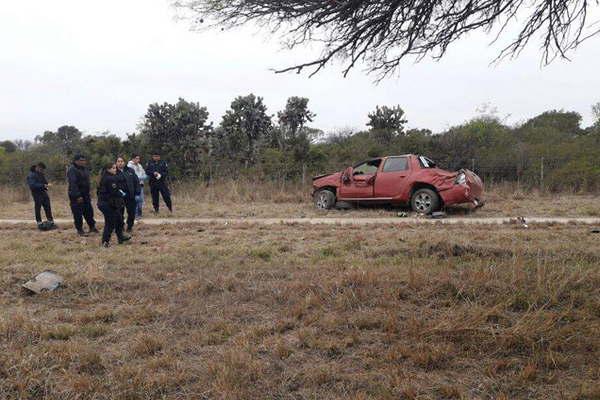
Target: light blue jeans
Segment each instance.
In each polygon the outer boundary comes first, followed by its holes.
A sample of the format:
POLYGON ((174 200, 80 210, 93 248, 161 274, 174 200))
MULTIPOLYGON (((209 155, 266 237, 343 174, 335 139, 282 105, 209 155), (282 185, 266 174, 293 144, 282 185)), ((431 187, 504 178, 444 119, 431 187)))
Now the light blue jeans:
POLYGON ((140 195, 135 196, 136 206, 136 214, 137 218, 142 216, 142 211, 144 203, 144 186, 140 186, 140 195))

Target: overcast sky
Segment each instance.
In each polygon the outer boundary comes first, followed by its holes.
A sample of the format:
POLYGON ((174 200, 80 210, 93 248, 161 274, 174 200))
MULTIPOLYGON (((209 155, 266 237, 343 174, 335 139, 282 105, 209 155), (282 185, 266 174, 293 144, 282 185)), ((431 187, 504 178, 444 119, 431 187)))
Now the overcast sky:
POLYGON ((283 107, 288 96, 308 96, 310 108, 318 115, 313 125, 328 132, 346 128, 364 128, 367 113, 377 105, 402 105, 411 127, 429 128, 437 132, 473 117, 481 104, 491 103, 508 123, 516 123, 549 109, 577 110, 584 118, 584 125, 591 124, 591 105, 600 101, 600 37, 588 41, 574 53, 572 62, 560 60, 547 67, 540 67, 540 54, 533 45, 519 59, 490 66, 500 47, 488 47, 491 38, 484 35, 473 35, 455 46, 441 62, 425 61, 418 64, 404 63, 398 77, 374 84, 374 77, 355 69, 347 79, 341 76, 339 65, 333 65, 314 78, 295 74, 275 75, 268 69, 288 65, 307 59, 309 50, 284 51, 276 39, 249 29, 231 32, 191 32, 186 22, 176 20, 167 0, 105 0, 101 2, 73 0, 5 2, 0 13, 0 139, 31 139, 46 130, 54 130, 64 124, 74 125, 89 135, 105 131, 121 135, 134 132, 148 105, 154 102, 174 102, 181 97, 207 107, 216 125, 235 96, 253 93, 263 97, 272 115, 283 107))

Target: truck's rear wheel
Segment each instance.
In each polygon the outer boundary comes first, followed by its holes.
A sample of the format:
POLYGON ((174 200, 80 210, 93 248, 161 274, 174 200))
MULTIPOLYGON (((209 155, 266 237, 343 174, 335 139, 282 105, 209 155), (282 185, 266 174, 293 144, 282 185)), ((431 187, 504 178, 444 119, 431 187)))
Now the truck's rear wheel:
POLYGON ((328 210, 334 207, 336 202, 336 198, 335 194, 331 191, 326 189, 322 189, 317 191, 314 195, 314 201, 316 208, 324 210, 328 210))
POLYGON ((411 199, 411 208, 416 212, 423 214, 429 214, 438 209, 440 204, 440 200, 438 194, 434 191, 430 189, 426 188, 416 190, 411 199))

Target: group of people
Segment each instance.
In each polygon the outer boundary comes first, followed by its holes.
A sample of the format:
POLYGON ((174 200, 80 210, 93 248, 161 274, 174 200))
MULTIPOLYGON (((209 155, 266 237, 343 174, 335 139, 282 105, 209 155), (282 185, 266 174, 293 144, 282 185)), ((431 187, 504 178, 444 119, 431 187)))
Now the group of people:
MULTIPOLYGON (((160 195, 171 213, 172 203, 167 181, 168 175, 168 164, 161 159, 160 152, 154 151, 145 168, 141 164, 141 156, 135 153, 128 163, 122 155, 113 162, 106 164, 102 169, 97 187, 97 207, 102 212, 105 221, 102 236, 102 246, 109 247, 112 234, 116 233, 119 245, 132 238, 124 233, 132 232, 135 220, 141 218, 144 202, 144 184, 149 183, 154 212, 159 213, 160 195)), ((84 155, 76 155, 67 172, 68 196, 76 230, 79 235, 87 236, 91 233, 99 233, 94 216, 94 210, 92 205, 90 172, 88 168, 88 161, 84 155), (84 219, 90 229, 87 233, 83 228, 84 219)), ((32 166, 26 181, 31 191, 34 202, 35 219, 40 229, 47 230, 55 228, 48 191, 50 186, 44 174, 46 167, 42 162, 32 166), (47 220, 42 222, 41 211, 43 207, 47 220)))

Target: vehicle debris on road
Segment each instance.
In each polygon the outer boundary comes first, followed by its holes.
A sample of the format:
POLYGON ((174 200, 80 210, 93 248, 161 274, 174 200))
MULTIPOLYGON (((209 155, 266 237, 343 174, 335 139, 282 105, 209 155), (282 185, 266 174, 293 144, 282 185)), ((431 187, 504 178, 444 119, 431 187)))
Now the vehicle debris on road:
POLYGON ((59 275, 55 272, 50 270, 46 270, 36 276, 21 286, 31 292, 36 294, 40 294, 44 292, 51 292, 55 290, 63 285, 64 281, 63 277, 59 275))

